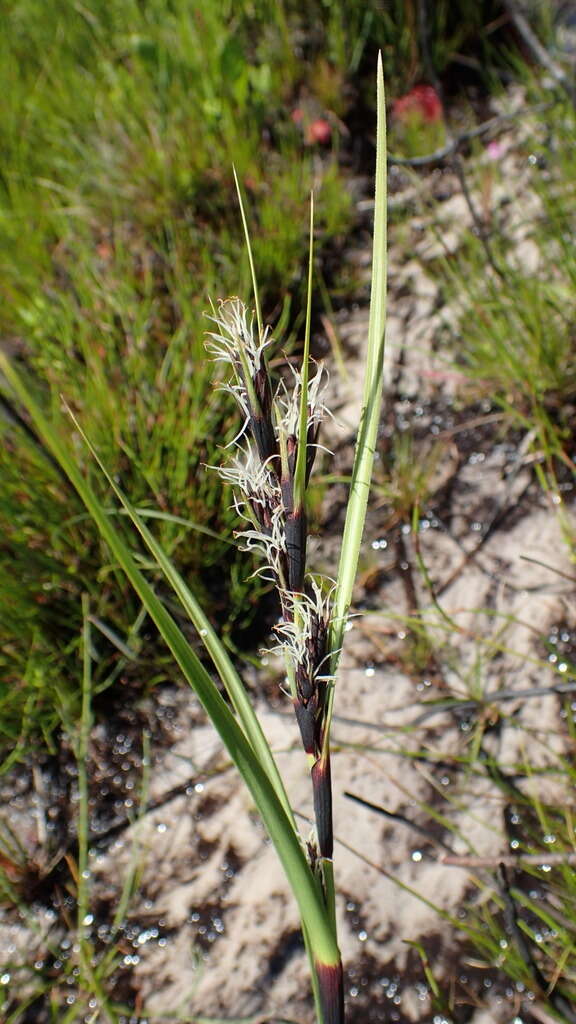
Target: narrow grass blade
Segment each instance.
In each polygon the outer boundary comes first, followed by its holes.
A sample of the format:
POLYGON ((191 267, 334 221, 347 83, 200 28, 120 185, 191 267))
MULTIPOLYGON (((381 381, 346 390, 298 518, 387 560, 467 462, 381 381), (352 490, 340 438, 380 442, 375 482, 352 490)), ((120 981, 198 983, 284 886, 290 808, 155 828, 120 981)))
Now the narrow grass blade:
POLYGON ((252 281, 259 339, 263 337, 263 322, 254 262, 246 214, 239 182, 235 168, 233 168, 233 173, 241 216, 252 281))
POLYGON ((301 387, 298 434, 298 444, 294 480, 294 505, 296 509, 303 509, 306 486, 307 437, 308 407, 308 391, 310 348, 313 266, 314 196, 311 192, 310 203, 309 255, 306 317, 304 347, 301 366, 301 387))
POLYGON ((293 821, 292 811, 274 758, 244 686, 222 643, 193 593, 153 535, 142 521, 138 512, 132 506, 103 464, 94 448, 83 432, 75 417, 70 413, 72 419, 103 474, 164 575, 195 627, 211 658, 247 736, 262 765, 266 770, 289 818, 293 821))
POLYGON ((375 209, 371 295, 367 359, 361 418, 351 482, 335 595, 333 628, 331 638, 331 675, 335 674, 343 641, 346 619, 352 596, 370 488, 382 397, 386 310, 387 248, 387 177, 385 99, 382 60, 379 54, 377 76, 377 128, 375 209))

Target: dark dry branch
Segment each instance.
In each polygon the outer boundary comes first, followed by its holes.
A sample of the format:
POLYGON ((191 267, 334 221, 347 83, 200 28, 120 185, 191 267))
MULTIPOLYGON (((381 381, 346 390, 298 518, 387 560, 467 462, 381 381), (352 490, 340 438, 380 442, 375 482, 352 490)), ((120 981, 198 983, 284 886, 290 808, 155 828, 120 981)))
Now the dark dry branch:
POLYGON ((426 828, 411 820, 399 813, 389 811, 379 805, 375 804, 345 790, 344 796, 365 807, 389 819, 404 825, 416 833, 427 841, 442 848, 447 851, 446 857, 454 857, 452 848, 441 839, 431 836, 426 828))
POLYGON ((563 69, 552 57, 536 36, 515 0, 504 0, 504 5, 514 26, 533 57, 546 69, 569 98, 572 104, 576 107, 576 90, 563 69))
POLYGON ((514 943, 519 954, 533 980, 534 986, 543 999, 570 1024, 576 1024, 576 1013, 566 998, 554 990, 550 991, 550 986, 533 957, 528 938, 520 926, 520 921, 515 901, 513 897, 506 867, 504 863, 500 861, 497 872, 497 880, 498 888, 504 904, 504 917, 505 929, 510 938, 514 943))
POLYGON ((567 694, 576 691, 576 682, 554 684, 547 687, 534 687, 516 690, 507 690, 497 691, 488 695, 484 700, 474 700, 462 701, 455 698, 450 701, 444 700, 425 711, 409 724, 412 729, 437 714, 457 710, 461 712, 479 712, 485 707, 495 703, 542 696, 567 694))
POLYGON ((532 866, 539 866, 543 864, 554 866, 561 866, 567 864, 576 864, 576 852, 567 851, 562 853, 552 853, 544 852, 540 854, 527 854, 521 853, 490 856, 481 856, 446 854, 438 858, 439 862, 446 865, 469 868, 497 868, 500 864, 509 867, 515 867, 521 869, 523 865, 532 866))
POLYGON ((524 107, 521 112, 517 111, 499 114, 483 122, 476 126, 450 138, 445 145, 432 152, 415 157, 402 157, 389 153, 387 159, 389 164, 417 168, 425 168, 437 163, 441 163, 456 154, 465 143, 482 136, 489 135, 506 126, 510 122, 515 122, 531 114, 544 112, 555 106, 555 100, 547 102, 524 107))

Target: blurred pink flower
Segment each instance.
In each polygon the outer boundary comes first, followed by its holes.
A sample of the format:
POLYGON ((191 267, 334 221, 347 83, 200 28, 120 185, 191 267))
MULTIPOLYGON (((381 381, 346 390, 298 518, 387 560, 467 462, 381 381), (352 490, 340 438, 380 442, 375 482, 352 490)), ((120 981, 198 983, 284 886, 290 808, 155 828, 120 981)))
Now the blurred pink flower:
POLYGON ((506 151, 506 148, 504 144, 501 140, 493 140, 486 146, 486 151, 489 158, 495 162, 499 161, 504 155, 506 151))
POLYGON ((392 110, 394 118, 406 122, 415 115, 419 115, 425 122, 432 123, 440 121, 444 115, 441 101, 435 89, 429 85, 422 84, 414 86, 407 94, 393 101, 392 110))

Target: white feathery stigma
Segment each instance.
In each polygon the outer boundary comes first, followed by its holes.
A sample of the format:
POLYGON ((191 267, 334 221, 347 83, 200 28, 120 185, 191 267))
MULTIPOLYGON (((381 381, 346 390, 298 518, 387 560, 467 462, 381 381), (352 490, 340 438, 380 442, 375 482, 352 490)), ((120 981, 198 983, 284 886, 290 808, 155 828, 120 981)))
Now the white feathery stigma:
POLYGON ((209 332, 207 336, 210 340, 206 344, 207 351, 217 360, 228 362, 234 369, 238 378, 240 366, 245 362, 248 370, 253 378, 264 366, 264 351, 273 341, 267 326, 260 338, 256 339, 254 335, 254 316, 249 314, 246 306, 238 297, 225 299, 218 302, 218 315, 208 317, 219 327, 219 333, 209 332))
MULTIPOLYGON (((275 398, 278 407, 281 411, 280 428, 285 435, 296 435, 298 430, 300 411, 300 405, 303 381, 301 371, 291 367, 294 379, 293 388, 289 391, 284 382, 279 385, 275 398)), ((318 428, 327 410, 323 400, 323 394, 326 384, 327 376, 322 365, 317 363, 316 373, 308 379, 307 404, 307 429, 314 431, 318 428)))

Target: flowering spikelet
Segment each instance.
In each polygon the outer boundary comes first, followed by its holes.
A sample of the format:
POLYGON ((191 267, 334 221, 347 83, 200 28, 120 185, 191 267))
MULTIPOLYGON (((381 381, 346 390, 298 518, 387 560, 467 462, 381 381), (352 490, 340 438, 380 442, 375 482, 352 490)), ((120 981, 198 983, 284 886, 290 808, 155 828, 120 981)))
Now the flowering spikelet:
POLYGON ((235 396, 246 420, 239 437, 249 424, 262 462, 278 452, 272 420, 272 392, 265 357, 265 351, 272 341, 267 326, 257 340, 254 335, 254 317, 249 319, 245 305, 237 297, 219 302, 218 315, 210 317, 219 329, 219 333, 209 332, 207 348, 215 359, 229 363, 234 370, 234 379, 223 387, 235 396))
POLYGON ((265 328, 261 339, 254 339, 254 318, 252 314, 249 321, 247 307, 238 297, 225 299, 218 302, 218 316, 208 317, 220 328, 220 333, 208 332, 207 350, 217 359, 226 361, 239 368, 245 363, 249 372, 253 376, 265 368, 264 353, 273 340, 269 335, 269 327, 265 328))
POLYGON ((273 391, 266 361, 266 350, 273 340, 267 327, 256 338, 253 318, 239 298, 233 298, 219 302, 217 313, 210 318, 219 330, 208 333, 207 350, 216 360, 227 363, 232 369, 231 378, 220 386, 234 396, 243 416, 243 426, 232 443, 237 445, 247 436, 242 455, 234 457, 230 465, 221 470, 222 478, 234 486, 234 502, 239 515, 250 523, 250 527, 239 532, 247 548, 259 551, 263 557, 265 571, 270 570, 280 589, 302 593, 304 584, 307 526, 304 505, 295 503, 294 482, 299 443, 306 445, 305 480, 307 485, 317 449, 317 439, 325 407, 322 400, 323 368, 319 366, 308 382, 306 398, 306 437, 298 438, 304 374, 292 368, 292 387, 281 380, 273 391))
MULTIPOLYGON (((318 447, 317 442, 320 427, 324 416, 328 411, 323 401, 323 391, 326 381, 326 374, 323 366, 317 365, 315 373, 308 379, 306 400, 307 408, 306 457, 306 484, 308 483, 318 447)), ((282 416, 279 429, 288 437, 295 440, 299 418, 299 410, 303 384, 302 372, 291 367, 293 378, 293 385, 290 392, 282 382, 278 389, 275 399, 282 412, 282 416)), ((295 464, 296 456, 296 443, 292 457, 295 464)))
POLYGON ((327 673, 328 663, 327 645, 331 596, 323 594, 318 582, 308 576, 304 593, 284 592, 280 594, 284 618, 275 630, 280 639, 279 647, 290 659, 294 667, 295 691, 293 702, 304 748, 307 754, 316 759, 321 755, 327 691, 330 677, 327 673))
POLYGON ((281 462, 281 481, 282 498, 286 514, 286 546, 288 562, 288 582, 290 590, 302 592, 305 571, 307 526, 304 504, 295 500, 295 473, 300 443, 305 445, 305 463, 304 486, 307 485, 317 450, 316 440, 325 408, 322 399, 321 390, 324 378, 323 367, 318 367, 313 377, 307 381, 307 389, 305 398, 306 416, 306 431, 303 439, 297 437, 300 423, 300 407, 303 397, 303 373, 292 368, 293 382, 290 392, 282 381, 276 391, 275 402, 278 413, 278 431, 281 462))
POLYGON ((239 456, 235 455, 229 464, 218 468, 219 476, 234 488, 234 505, 240 517, 266 533, 271 532, 274 513, 280 504, 281 492, 276 478, 266 463, 262 463, 249 441, 239 456))
POLYGON ((221 386, 232 394, 245 420, 233 443, 239 450, 221 471, 222 478, 234 488, 234 505, 245 526, 237 533, 246 549, 259 553, 263 564, 256 571, 275 581, 281 604, 281 619, 276 627, 277 647, 285 659, 293 704, 304 748, 311 765, 317 836, 317 850, 322 858, 332 857, 332 820, 329 758, 324 748, 330 684, 328 642, 331 613, 331 592, 305 573, 307 524, 303 498, 317 451, 320 426, 325 409, 322 397, 324 371, 320 365, 310 374, 291 368, 291 377, 272 386, 265 356, 272 339, 267 328, 255 338, 253 321, 242 302, 235 298, 219 303, 217 314, 211 317, 218 330, 210 333, 207 348, 213 357, 231 366, 231 378, 221 386), (304 444, 304 459, 299 458, 299 446, 304 444))

